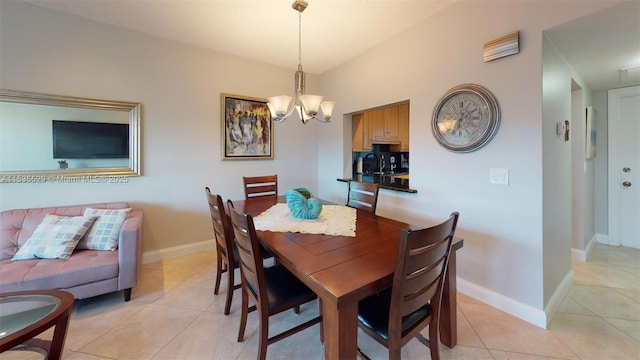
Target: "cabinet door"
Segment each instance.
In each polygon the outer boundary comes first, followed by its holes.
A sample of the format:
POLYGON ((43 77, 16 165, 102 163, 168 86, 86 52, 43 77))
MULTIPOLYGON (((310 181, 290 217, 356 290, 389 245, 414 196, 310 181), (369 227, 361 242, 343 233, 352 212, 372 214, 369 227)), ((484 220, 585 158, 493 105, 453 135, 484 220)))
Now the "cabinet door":
POLYGON ((399 106, 398 111, 399 138, 401 143, 400 147, 400 151, 405 152, 409 152, 409 104, 404 104, 399 106))
POLYGON ((353 114, 352 117, 352 151, 355 152, 371 151, 371 144, 369 138, 369 132, 368 121, 365 121, 364 114, 353 114))
POLYGON ((372 144, 370 138, 370 119, 368 118, 363 114, 361 114, 362 129, 363 131, 362 135, 363 143, 363 151, 371 151, 372 149, 372 144))
POLYGON ((384 140, 389 141, 399 141, 399 125, 398 121, 399 109, 397 105, 393 107, 385 108, 384 111, 384 140))
POLYGON ((384 117, 384 109, 379 109, 381 110, 376 110, 367 112, 363 115, 367 119, 368 117, 369 127, 369 139, 376 141, 385 141, 384 117))

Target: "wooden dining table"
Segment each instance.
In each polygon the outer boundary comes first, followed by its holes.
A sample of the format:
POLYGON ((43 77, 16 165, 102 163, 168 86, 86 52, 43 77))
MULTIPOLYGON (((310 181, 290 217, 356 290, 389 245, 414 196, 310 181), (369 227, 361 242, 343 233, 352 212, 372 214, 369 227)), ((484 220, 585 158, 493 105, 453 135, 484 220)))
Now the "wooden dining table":
MULTIPOLYGON (((274 256, 279 264, 283 265, 318 295, 322 305, 321 309, 324 333, 325 359, 355 359, 357 354, 358 312, 358 302, 362 299, 374 294, 392 285, 396 253, 401 230, 406 228, 417 229, 421 228, 416 226, 373 214, 362 210, 357 210, 355 237, 293 232, 257 231, 260 241, 274 256)), ((443 295, 440 324, 440 338, 442 343, 449 347, 454 347, 457 342, 456 287, 456 253, 463 245, 463 239, 456 237, 452 246, 443 295)), ((255 217, 279 202, 286 202, 284 196, 258 198, 242 201, 234 201, 235 211, 247 213, 255 217)), ((323 201, 327 205, 332 203, 323 201)))

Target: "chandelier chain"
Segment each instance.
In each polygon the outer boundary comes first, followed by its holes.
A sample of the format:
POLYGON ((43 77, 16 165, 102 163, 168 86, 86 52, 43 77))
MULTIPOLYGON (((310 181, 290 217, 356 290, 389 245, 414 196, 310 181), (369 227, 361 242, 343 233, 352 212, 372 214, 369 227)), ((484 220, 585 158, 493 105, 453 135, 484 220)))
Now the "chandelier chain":
POLYGON ((299 60, 299 64, 298 64, 301 68, 301 57, 302 59, 301 52, 301 17, 302 11, 299 11, 299 42, 298 46, 299 50, 298 56, 299 60))

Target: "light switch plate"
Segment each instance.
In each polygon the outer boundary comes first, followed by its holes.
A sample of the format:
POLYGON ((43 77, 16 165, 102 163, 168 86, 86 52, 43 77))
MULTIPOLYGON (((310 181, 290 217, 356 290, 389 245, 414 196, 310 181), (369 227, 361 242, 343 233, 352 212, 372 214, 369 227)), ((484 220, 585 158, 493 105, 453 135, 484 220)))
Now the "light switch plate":
POLYGON ((508 185, 509 183, 509 171, 508 169, 500 168, 490 168, 490 179, 489 179, 491 184, 504 185, 508 185))

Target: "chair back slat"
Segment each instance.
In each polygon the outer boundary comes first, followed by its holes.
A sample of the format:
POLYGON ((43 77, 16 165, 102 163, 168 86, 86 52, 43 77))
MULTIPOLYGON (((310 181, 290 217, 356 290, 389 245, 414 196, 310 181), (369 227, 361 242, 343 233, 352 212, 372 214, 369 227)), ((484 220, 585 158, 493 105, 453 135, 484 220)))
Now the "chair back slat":
POLYGON ((437 287, 437 281, 443 273, 448 249, 446 240, 432 245, 410 250, 409 256, 406 260, 407 264, 405 283, 405 290, 407 294, 418 292, 425 293, 427 284, 432 284, 433 288, 437 287))
POLYGON ((267 196, 278 197, 278 186, 277 175, 269 175, 266 176, 243 177, 245 196, 246 200, 257 197, 267 196))
POLYGON ((370 183, 354 181, 349 181, 348 186, 346 202, 347 206, 375 213, 377 205, 379 186, 377 183, 370 183))

